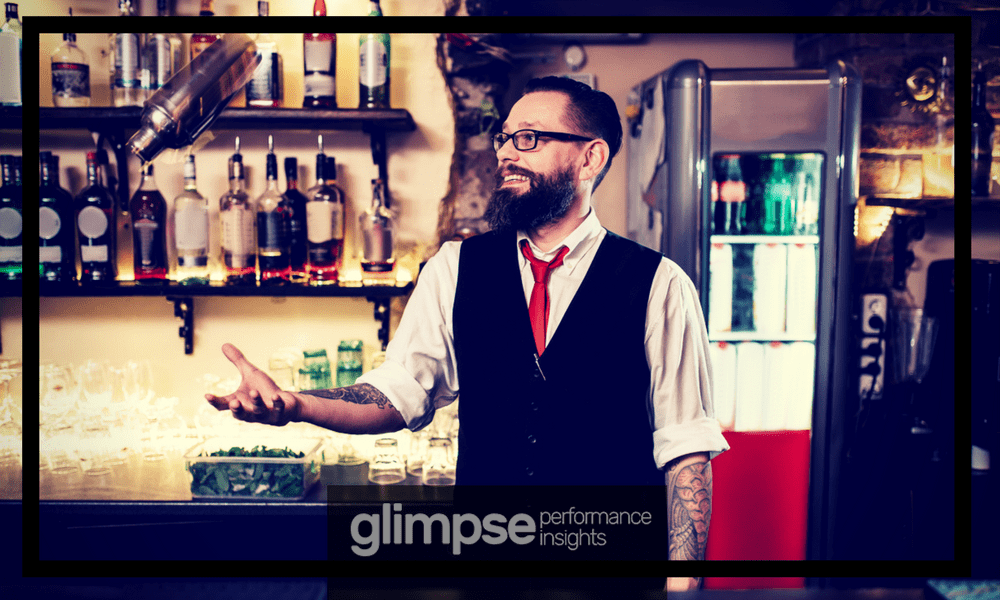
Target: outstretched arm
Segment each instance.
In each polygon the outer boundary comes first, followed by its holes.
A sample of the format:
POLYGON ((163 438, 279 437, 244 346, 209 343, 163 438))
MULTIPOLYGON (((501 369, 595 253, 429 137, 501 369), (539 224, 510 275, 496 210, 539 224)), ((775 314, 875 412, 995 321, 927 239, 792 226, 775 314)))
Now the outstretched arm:
POLYGON ((245 421, 265 423, 279 426, 298 421, 307 422, 343 433, 377 434, 397 431, 405 427, 405 421, 386 396, 370 384, 360 384, 328 390, 312 390, 304 392, 281 391, 268 375, 249 362, 237 348, 225 343, 223 353, 240 370, 241 382, 236 391, 224 396, 206 395, 206 400, 219 410, 230 410, 235 418, 245 421))

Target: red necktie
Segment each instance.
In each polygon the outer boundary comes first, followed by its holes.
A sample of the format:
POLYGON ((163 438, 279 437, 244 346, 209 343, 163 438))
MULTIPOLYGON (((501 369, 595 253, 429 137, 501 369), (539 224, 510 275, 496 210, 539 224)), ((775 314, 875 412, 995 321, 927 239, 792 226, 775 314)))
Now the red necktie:
POLYGON ((529 303, 529 313, 538 355, 541 356, 544 351, 549 307, 549 298, 547 290, 547 284, 551 271, 562 264, 564 257, 569 249, 563 245, 555 259, 550 262, 546 262, 534 256, 525 239, 521 246, 522 253, 530 263, 535 283, 532 290, 529 303))

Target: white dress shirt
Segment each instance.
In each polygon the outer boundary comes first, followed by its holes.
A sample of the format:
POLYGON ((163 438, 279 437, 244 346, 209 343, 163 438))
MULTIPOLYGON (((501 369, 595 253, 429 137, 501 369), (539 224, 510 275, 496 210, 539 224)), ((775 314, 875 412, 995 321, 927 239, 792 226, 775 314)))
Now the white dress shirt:
MULTIPOLYGON (((674 262, 664 257, 655 273, 648 300, 645 327, 645 349, 651 377, 647 406, 654 443, 654 459, 660 468, 673 459, 695 452, 710 452, 710 459, 729 448, 713 410, 706 325, 693 282, 674 262)), ((448 242, 425 264, 393 338, 387 346, 385 364, 361 376, 356 382, 372 384, 388 397, 412 431, 430 424, 436 409, 457 399, 460 389, 456 367, 452 320, 461 242, 448 242)), ((569 248, 562 265, 553 270, 549 282, 550 310, 546 342, 550 340, 580 286, 607 231, 601 226, 593 209, 585 220, 554 249, 544 254, 528 240, 534 255, 549 262, 563 244, 569 248)), ((518 257, 527 306, 534 281, 528 262, 519 250, 520 240, 528 238, 522 231, 509 251, 518 257)), ((502 407, 498 407, 498 421, 503 422, 502 407)))

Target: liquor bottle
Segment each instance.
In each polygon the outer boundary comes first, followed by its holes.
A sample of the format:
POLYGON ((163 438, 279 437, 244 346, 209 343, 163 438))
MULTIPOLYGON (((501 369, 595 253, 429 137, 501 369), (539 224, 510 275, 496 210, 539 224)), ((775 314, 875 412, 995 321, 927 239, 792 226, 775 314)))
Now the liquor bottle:
POLYGON ((992 152, 995 133, 995 121, 986 106, 986 89, 987 79, 980 62, 979 67, 974 77, 973 84, 972 110, 971 114, 972 130, 971 140, 972 152, 971 166, 972 170, 972 194, 976 196, 989 196, 990 192, 992 157, 992 152))
POLYGON ((153 165, 147 163, 143 169, 141 184, 130 201, 130 212, 133 235, 133 253, 134 275, 136 283, 164 283, 167 278, 168 263, 166 245, 166 202, 157 188, 154 179, 153 165))
POLYGON ((287 181, 287 190, 283 195, 286 207, 290 212, 289 227, 289 237, 291 272, 291 282, 296 283, 308 282, 308 249, 306 215, 306 209, 307 197, 297 189, 297 159, 293 157, 287 157, 284 162, 287 181))
POLYGON ((258 257, 260 268, 260 285, 282 285, 290 282, 290 250, 288 241, 290 225, 288 211, 283 197, 279 194, 277 185, 277 162, 273 150, 273 137, 268 135, 269 152, 266 157, 266 188, 257 200, 257 214, 258 257))
MULTIPOLYGON (((110 43, 111 63, 110 83, 112 90, 113 102, 116 107, 133 106, 141 106, 143 100, 142 96, 140 64, 141 58, 141 39, 139 33, 112 33, 109 37, 110 43)), ((136 16, 136 10, 131 0, 118 0, 119 10, 119 16, 136 16)), ((131 29, 129 25, 121 29, 131 29)))
POLYGON ((336 163, 332 157, 328 157, 323 153, 322 136, 318 136, 320 152, 317 156, 317 184, 307 192, 308 201, 306 205, 310 279, 312 283, 323 284, 337 282, 342 261, 344 241, 344 196, 342 191, 336 184, 336 163))
MULTIPOLYGON (((149 97, 168 82, 172 76, 184 66, 183 59, 183 40, 179 33, 151 33, 146 35, 146 41, 143 53, 142 68, 142 86, 145 98, 149 97)), ((157 0, 158 17, 169 17, 169 11, 166 0, 157 0)))
MULTIPOLYGON (((336 33, 305 33, 303 40, 304 80, 304 100, 303 107, 310 108, 332 109, 337 107, 335 78, 336 68, 336 33)), ((314 0, 314 16, 326 16, 325 0, 314 0)))
POLYGON ((391 274, 394 267, 394 221, 392 213, 385 205, 384 198, 384 183, 379 179, 372 180, 373 198, 371 206, 359 217, 361 234, 363 241, 363 255, 361 263, 363 276, 374 276, 391 274))
POLYGON ((73 221, 73 199, 69 192, 59 186, 58 157, 46 151, 39 154, 40 164, 39 253, 39 269, 41 279, 50 282, 71 282, 76 280, 75 253, 75 239, 73 221))
POLYGON ((715 234, 736 235, 743 233, 743 222, 745 210, 746 190, 739 163, 740 155, 724 155, 716 158, 715 170, 718 196, 714 206, 715 234))
POLYGON ((76 219, 81 261, 81 283, 114 282, 117 278, 117 242, 116 237, 117 223, 114 208, 114 201, 110 193, 102 184, 100 179, 96 152, 87 152, 86 162, 88 185, 76 198, 76 219))
MULTIPOLYGON (((390 69, 390 35, 385 33, 361 35, 359 41, 359 109, 389 109, 390 69)), ((369 16, 382 16, 378 0, 370 0, 370 9, 369 16)))
MULTIPOLYGON (((190 44, 190 57, 192 61, 198 55, 214 42, 220 38, 220 34, 211 34, 197 33, 191 35, 190 44)), ((214 16, 213 0, 201 0, 201 8, 199 16, 214 16)))
POLYGON ((172 238, 176 252, 176 279, 183 285, 207 285, 209 281, 208 255, 209 235, 209 209, 207 199, 197 191, 195 160, 193 155, 189 154, 186 158, 184 169, 184 190, 175 199, 171 210, 172 238))
POLYGON ((5 3, 6 21, 0 28, 0 59, 5 67, 0 72, 0 106, 21 106, 23 94, 22 25, 18 17, 18 5, 14 3, 5 3))
POLYGON ((22 206, 21 156, 1 155, 0 160, 0 167, 2 167, 2 187, 0 187, 0 281, 13 281, 22 279, 23 262, 22 255, 22 237, 23 229, 22 206))
POLYGON ((229 161, 229 181, 230 189, 220 197, 220 218, 222 226, 221 245, 224 276, 226 285, 256 285, 256 249, 254 219, 255 213, 252 201, 245 190, 244 170, 240 150, 240 139, 237 135, 235 145, 236 151, 229 161))
MULTIPOLYGON (((261 60, 245 90, 247 106, 262 107, 281 107, 283 103, 283 79, 281 58, 277 50, 277 45, 271 34, 261 33, 256 40, 257 51, 261 56, 261 60)), ((267 17, 269 12, 267 0, 258 0, 258 12, 260 17, 267 17)))
POLYGON ((90 85, 88 57, 76 44, 76 33, 63 33, 63 42, 51 55, 52 96, 54 107, 85 107, 91 104, 90 85))

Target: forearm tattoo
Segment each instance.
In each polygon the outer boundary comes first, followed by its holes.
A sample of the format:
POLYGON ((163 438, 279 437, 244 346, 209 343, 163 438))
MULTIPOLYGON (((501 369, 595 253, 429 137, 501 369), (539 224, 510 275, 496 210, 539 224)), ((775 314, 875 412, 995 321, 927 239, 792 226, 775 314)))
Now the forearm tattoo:
POLYGON ((680 461, 676 461, 667 469, 667 490, 669 522, 668 539, 668 560, 704 560, 711 513, 711 490, 712 480, 710 462, 693 462, 680 467, 680 461))
POLYGON ((318 397, 332 399, 340 400, 357 404, 374 404, 380 409, 387 409, 396 410, 388 398, 376 388, 369 384, 363 383, 344 387, 325 390, 311 390, 303 391, 302 393, 318 397))

